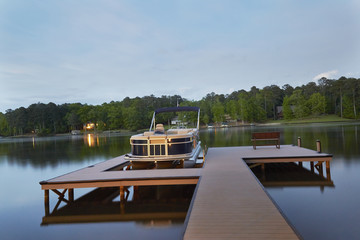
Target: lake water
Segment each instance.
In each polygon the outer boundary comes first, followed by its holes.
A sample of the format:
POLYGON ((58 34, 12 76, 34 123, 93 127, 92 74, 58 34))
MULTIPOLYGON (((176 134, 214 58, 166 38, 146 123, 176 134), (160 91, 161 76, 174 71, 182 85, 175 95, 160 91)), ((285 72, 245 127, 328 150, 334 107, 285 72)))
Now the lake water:
MULTIPOLYGON (((44 194, 38 182, 127 153, 130 149, 129 136, 109 135, 85 135, 83 136, 67 136, 43 138, 0 139, 0 229, 2 233, 1 239, 123 239, 180 239, 184 230, 182 217, 159 221, 150 219, 121 221, 100 221, 88 223, 84 221, 68 224, 43 224, 45 212, 44 207, 44 194)), ((330 124, 318 124, 228 128, 205 130, 200 131, 202 142, 208 147, 233 146, 242 146, 251 144, 250 140, 252 131, 281 131, 281 144, 297 144, 297 138, 301 136, 302 146, 312 149, 316 149, 316 139, 321 140, 323 151, 334 155, 331 165, 331 179, 334 186, 291 186, 265 187, 269 194, 280 208, 285 216, 305 239, 357 239, 360 235, 360 210, 358 206, 360 199, 360 123, 334 123, 330 124)), ((189 189, 156 189, 143 189, 144 202, 134 208, 140 208, 146 213, 156 208, 165 209, 179 209, 184 212, 184 207, 189 201, 189 189), (174 199, 167 197, 172 191, 185 193, 174 199), (149 192, 155 192, 163 197, 159 206, 156 196, 152 196, 149 192)), ((106 205, 99 204, 82 206, 89 211, 108 211, 117 207, 117 198, 106 205)), ((50 194, 51 209, 58 203, 56 194, 50 194)), ((75 199, 88 191, 88 189, 75 189, 75 199)), ((305 168, 310 169, 308 165, 304 164, 305 168)))

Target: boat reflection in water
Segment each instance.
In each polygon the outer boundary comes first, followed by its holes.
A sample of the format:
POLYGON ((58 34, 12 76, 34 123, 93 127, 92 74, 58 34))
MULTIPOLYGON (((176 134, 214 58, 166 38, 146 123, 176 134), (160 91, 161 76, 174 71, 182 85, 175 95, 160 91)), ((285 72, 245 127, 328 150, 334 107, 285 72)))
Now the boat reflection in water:
POLYGON ((45 215, 42 219, 41 225, 58 224, 84 223, 107 222, 127 222, 134 221, 139 224, 147 226, 167 226, 173 224, 182 224, 185 220, 188 209, 195 189, 195 185, 172 185, 170 186, 146 186, 130 187, 125 190, 124 200, 121 202, 119 196, 120 192, 119 187, 98 188, 88 193, 72 202, 68 202, 65 206, 58 208, 58 203, 51 213, 46 211, 45 215))

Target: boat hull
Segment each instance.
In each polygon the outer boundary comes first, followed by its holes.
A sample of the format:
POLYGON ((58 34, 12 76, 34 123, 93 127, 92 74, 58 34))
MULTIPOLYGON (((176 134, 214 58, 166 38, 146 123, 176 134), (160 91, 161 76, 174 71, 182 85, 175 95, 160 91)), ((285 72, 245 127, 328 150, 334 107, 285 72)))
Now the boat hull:
POLYGON ((173 161, 177 160, 192 161, 196 161, 202 151, 201 142, 199 141, 197 145, 192 149, 191 153, 185 154, 166 155, 164 156, 140 156, 134 155, 130 153, 125 155, 125 158, 129 160, 130 161, 138 162, 142 162, 167 161, 173 161))

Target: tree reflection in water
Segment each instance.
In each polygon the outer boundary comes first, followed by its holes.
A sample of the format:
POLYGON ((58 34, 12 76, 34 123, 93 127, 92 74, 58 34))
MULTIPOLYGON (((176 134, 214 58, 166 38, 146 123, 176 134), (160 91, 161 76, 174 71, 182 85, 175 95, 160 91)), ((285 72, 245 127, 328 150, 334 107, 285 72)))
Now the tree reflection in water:
POLYGON ((75 162, 79 163, 93 159, 109 159, 126 153, 130 151, 129 136, 113 135, 109 136, 109 135, 86 134, 84 135, 51 137, 40 137, 15 139, 7 139, 1 142, 0 147, 0 156, 4 155, 9 163, 21 166, 27 166, 29 165, 35 168, 55 167, 61 164, 73 163, 75 162))

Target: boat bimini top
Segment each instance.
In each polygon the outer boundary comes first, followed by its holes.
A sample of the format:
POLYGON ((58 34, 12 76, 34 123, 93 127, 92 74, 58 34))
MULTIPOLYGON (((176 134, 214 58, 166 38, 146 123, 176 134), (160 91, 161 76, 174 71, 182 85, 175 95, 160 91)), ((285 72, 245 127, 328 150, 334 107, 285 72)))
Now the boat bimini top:
POLYGON ((150 126, 149 131, 153 131, 152 130, 155 125, 156 114, 166 112, 176 112, 193 111, 198 112, 197 124, 197 128, 199 131, 200 117, 200 108, 198 107, 167 107, 169 108, 165 108, 157 109, 154 111, 152 121, 150 126))

